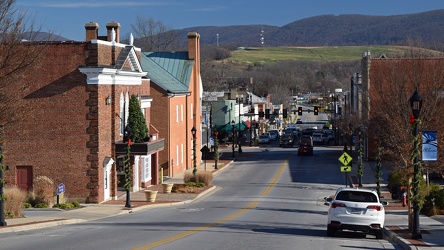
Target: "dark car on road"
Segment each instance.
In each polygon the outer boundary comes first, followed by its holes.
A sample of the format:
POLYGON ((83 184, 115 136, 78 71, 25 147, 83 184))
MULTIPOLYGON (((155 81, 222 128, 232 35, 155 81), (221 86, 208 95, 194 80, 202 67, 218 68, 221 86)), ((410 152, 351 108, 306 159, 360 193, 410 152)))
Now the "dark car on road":
POLYGON ((293 134, 285 134, 281 136, 280 141, 280 147, 286 147, 284 146, 293 147, 294 143, 294 139, 293 134))

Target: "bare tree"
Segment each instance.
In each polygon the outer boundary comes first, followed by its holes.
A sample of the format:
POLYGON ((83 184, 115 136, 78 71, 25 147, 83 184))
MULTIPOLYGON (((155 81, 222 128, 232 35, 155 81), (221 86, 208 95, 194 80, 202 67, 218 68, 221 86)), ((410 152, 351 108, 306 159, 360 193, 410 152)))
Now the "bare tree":
POLYGON ((382 59, 372 60, 371 65, 370 74, 371 88, 369 92, 372 105, 370 112, 372 132, 384 147, 384 152, 387 158, 399 164, 397 167, 406 168, 410 166, 409 154, 412 144, 409 119, 411 113, 411 109, 409 105, 409 99, 416 88, 424 100, 421 115, 422 124, 421 129, 439 130, 440 132, 444 127, 443 121, 444 105, 443 91, 444 89, 444 59, 415 59, 382 59))
POLYGON ((0 93, 0 129, 4 125, 14 120, 18 116, 30 108, 21 107, 15 100, 22 98, 21 94, 26 86, 17 86, 16 82, 24 75, 26 70, 32 66, 36 61, 39 55, 39 51, 32 41, 39 32, 35 27, 34 23, 29 17, 26 12, 14 8, 15 0, 5 0, 0 2, 0 93), (9 93, 6 96, 5 92, 9 93))
POLYGON ((135 24, 131 26, 136 38, 135 45, 141 47, 143 51, 157 51, 155 52, 163 51, 174 50, 177 46, 178 35, 176 31, 169 27, 165 25, 160 21, 155 20, 151 18, 147 18, 138 16, 135 24))

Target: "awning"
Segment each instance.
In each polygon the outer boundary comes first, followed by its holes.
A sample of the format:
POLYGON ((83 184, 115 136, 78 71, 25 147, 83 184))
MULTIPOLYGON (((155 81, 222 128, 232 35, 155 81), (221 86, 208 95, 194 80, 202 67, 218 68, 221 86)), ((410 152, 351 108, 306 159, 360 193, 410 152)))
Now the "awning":
POLYGON ((224 124, 226 125, 217 126, 216 131, 232 131, 233 129, 231 124, 224 124))
MULTIPOLYGON (((249 123, 248 125, 245 121, 242 121, 240 124, 240 126, 239 123, 236 123, 234 126, 234 130, 237 131, 239 130, 239 127, 240 127, 241 132, 242 131, 248 128, 249 128, 249 123)), ((217 131, 232 131, 233 129, 233 127, 230 122, 229 124, 222 125, 217 127, 216 130, 217 131)))

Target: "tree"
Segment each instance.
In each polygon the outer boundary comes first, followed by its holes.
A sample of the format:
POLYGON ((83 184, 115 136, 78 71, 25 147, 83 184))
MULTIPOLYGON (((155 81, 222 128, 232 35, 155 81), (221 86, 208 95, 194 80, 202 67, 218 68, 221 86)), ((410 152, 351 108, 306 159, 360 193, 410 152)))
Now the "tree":
POLYGON ((139 47, 144 51, 153 51, 157 52, 164 51, 173 50, 177 47, 176 43, 178 39, 178 35, 176 31, 169 27, 165 25, 160 21, 155 20, 151 18, 147 19, 143 17, 138 16, 135 24, 131 26, 136 38, 134 44, 139 47))
POLYGON ((146 141, 150 140, 149 139, 148 130, 146 122, 140 107, 139 102, 137 96, 133 94, 130 99, 129 106, 128 125, 131 129, 131 134, 130 139, 134 142, 138 143, 146 141))
POLYGON ((0 2, 0 93, 0 137, 1 135, 1 128, 8 123, 10 123, 24 112, 33 108, 20 106, 17 100, 22 98, 22 89, 30 86, 19 86, 16 84, 23 75, 31 72, 24 72, 35 65, 39 54, 36 44, 32 42, 39 32, 39 29, 35 29, 34 23, 28 18, 27 13, 18 10, 14 8, 15 0, 5 0, 0 2), (8 94, 5 93, 7 89, 8 94))
MULTIPOLYGON (((422 130, 435 130, 442 131, 444 128, 443 120, 444 102, 442 95, 444 88, 444 59, 422 59, 414 58, 412 59, 377 59, 371 61, 370 76, 370 89, 369 93, 372 104, 370 112, 371 133, 381 143, 384 148, 384 158, 388 159, 399 168, 408 168, 410 165, 409 153, 412 146, 409 118, 412 112, 409 103, 409 98, 417 88, 424 101, 421 112, 422 130)), ((432 166, 439 163, 432 162, 428 164, 432 166)), ((437 140, 442 141, 442 134, 437 140)))

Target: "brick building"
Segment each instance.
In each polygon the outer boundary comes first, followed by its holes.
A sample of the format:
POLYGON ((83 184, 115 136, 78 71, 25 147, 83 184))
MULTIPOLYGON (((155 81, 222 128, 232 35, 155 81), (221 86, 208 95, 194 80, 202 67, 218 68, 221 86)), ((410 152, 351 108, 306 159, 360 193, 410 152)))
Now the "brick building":
POLYGON ((153 101, 151 112, 156 117, 152 121, 153 126, 158 129, 160 134, 165 137, 165 150, 159 154, 159 165, 164 170, 163 174, 166 176, 172 176, 185 170, 193 168, 193 137, 191 131, 193 127, 196 129, 196 164, 200 164, 201 154, 201 121, 202 85, 200 71, 200 34, 191 31, 188 35, 188 51, 176 52, 155 52, 143 53, 141 61, 142 67, 146 72, 151 84, 151 94, 153 101))
MULTIPOLYGON (((442 108, 444 92, 444 59, 439 57, 429 58, 425 57, 411 58, 389 58, 382 56, 373 59, 370 52, 365 52, 361 61, 361 72, 353 75, 351 82, 351 94, 348 108, 355 116, 360 123, 352 125, 362 131, 365 148, 364 157, 370 159, 375 159, 376 151, 374 144, 375 140, 390 142, 390 138, 381 138, 381 130, 384 130, 384 126, 395 126, 400 128, 398 133, 391 136, 396 137, 397 147, 402 148, 408 153, 412 143, 410 137, 404 136, 404 140, 397 134, 409 135, 409 117, 412 113, 408 100, 417 89, 424 101, 421 113, 422 124, 420 129, 442 130, 442 108)), ((438 135, 439 140, 442 140, 442 135, 438 135)))
POLYGON ((134 174, 133 191, 158 182, 158 155, 163 149, 163 140, 152 125, 150 108, 152 100, 150 96, 150 84, 140 64, 141 50, 132 44, 131 38, 129 44, 120 43, 120 24, 113 22, 106 24, 107 36, 98 37, 99 24, 93 22, 85 24, 86 42, 50 42, 33 44, 41 47, 39 60, 25 73, 23 78, 15 84, 21 88, 23 97, 20 101, 24 106, 28 107, 28 111, 15 122, 4 127, 3 142, 4 163, 11 168, 5 172, 5 178, 9 185, 15 185, 26 190, 31 190, 34 178, 38 176, 46 176, 51 178, 56 186, 64 183, 66 197, 83 202, 99 203, 116 197, 118 188, 123 186, 122 179, 122 147, 123 129, 127 119, 129 98, 133 94, 138 96, 151 136, 150 142, 137 146, 132 155, 132 169, 134 174))

